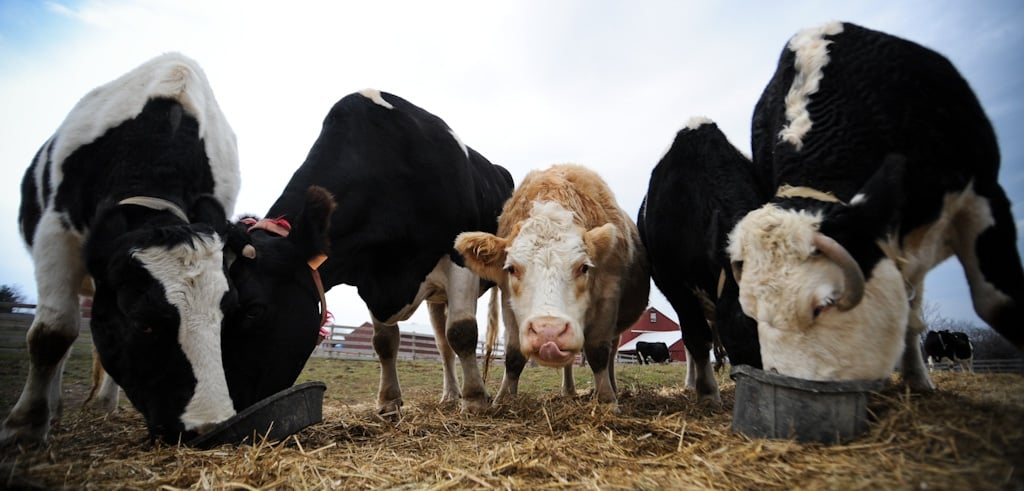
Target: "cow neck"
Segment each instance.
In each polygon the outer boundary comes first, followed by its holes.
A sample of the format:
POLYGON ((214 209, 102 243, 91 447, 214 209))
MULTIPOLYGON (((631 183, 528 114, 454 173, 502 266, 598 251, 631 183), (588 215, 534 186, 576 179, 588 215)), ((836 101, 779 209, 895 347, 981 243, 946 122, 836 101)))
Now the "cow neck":
POLYGON ((775 197, 782 198, 807 198, 825 202, 837 203, 845 205, 847 204, 831 193, 804 186, 798 186, 782 185, 777 190, 775 197))
POLYGON ((148 196, 134 196, 119 201, 117 205, 135 205, 159 211, 168 211, 176 216, 186 223, 190 223, 189 219, 182 209, 173 202, 160 198, 148 196))
MULTIPOLYGON (((321 315, 320 327, 323 328, 327 321, 328 313, 324 287, 318 269, 329 257, 325 254, 320 254, 307 261, 307 265, 310 269, 312 277, 318 293, 320 305, 321 315)), ((250 233, 256 230, 263 230, 286 238, 290 234, 291 227, 290 223, 283 217, 277 218, 266 218, 259 220, 251 219, 243 220, 244 223, 250 227, 246 230, 250 233)))

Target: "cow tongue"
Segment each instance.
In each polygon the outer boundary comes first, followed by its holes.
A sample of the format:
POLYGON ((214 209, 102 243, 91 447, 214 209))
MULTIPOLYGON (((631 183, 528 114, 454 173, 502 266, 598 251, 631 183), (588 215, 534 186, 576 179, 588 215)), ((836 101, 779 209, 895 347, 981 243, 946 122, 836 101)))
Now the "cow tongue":
POLYGON ((570 353, 560 350, 555 342, 551 341, 543 344, 538 350, 538 356, 542 361, 553 362, 561 362, 570 356, 570 353))

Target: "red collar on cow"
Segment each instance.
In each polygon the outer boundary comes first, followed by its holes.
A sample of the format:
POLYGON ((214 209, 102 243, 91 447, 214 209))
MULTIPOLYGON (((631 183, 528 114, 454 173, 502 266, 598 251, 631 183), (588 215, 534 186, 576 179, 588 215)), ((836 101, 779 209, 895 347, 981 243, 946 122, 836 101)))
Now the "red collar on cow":
POLYGON ((242 219, 242 223, 250 226, 247 230, 250 234, 253 230, 264 230, 282 237, 287 237, 291 231, 291 226, 287 219, 282 216, 277 218, 266 218, 259 220, 248 218, 242 219))
MULTIPOLYGON (((258 220, 251 218, 245 218, 240 221, 244 224, 249 225, 247 232, 251 233, 255 230, 264 230, 282 237, 286 237, 290 234, 291 224, 282 216, 277 218, 266 218, 258 220)), ((321 309, 321 319, 320 324, 321 330, 327 322, 328 315, 325 292, 321 278, 318 269, 329 257, 325 254, 320 254, 310 259, 307 264, 310 269, 319 296, 321 309)))
POLYGON ((159 211, 168 211, 175 215, 186 223, 190 222, 187 216, 179 206, 168 200, 160 198, 148 196, 134 196, 119 201, 117 205, 136 205, 159 211))

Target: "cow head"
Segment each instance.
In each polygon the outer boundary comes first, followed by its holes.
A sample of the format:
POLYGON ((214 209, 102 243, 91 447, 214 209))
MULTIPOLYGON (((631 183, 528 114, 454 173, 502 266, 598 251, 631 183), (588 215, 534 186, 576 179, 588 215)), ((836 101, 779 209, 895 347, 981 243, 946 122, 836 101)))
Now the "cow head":
POLYGON ((144 415, 151 435, 173 442, 181 435, 194 435, 233 415, 235 411, 228 393, 220 356, 220 333, 224 310, 233 302, 223 259, 223 238, 211 224, 227 226, 223 209, 213 198, 202 198, 190 208, 190 216, 185 217, 181 211, 160 210, 137 204, 112 204, 99 210, 85 247, 87 266, 95 285, 92 310, 91 328, 103 365, 123 389, 135 407, 144 415))
POLYGON ((791 376, 816 380, 873 379, 888 377, 903 350, 909 308, 904 280, 894 261, 883 254, 878 242, 884 241, 900 189, 891 184, 902 175, 902 166, 895 163, 891 169, 882 168, 848 205, 823 201, 818 198, 781 198, 747 214, 730 233, 728 250, 739 287, 739 299, 744 312, 756 320, 764 367, 791 376))
POLYGON ((576 223, 572 213, 556 202, 534 202, 528 218, 513 227, 508 237, 501 237, 482 232, 465 232, 457 237, 454 248, 465 257, 467 266, 479 275, 500 285, 516 320, 521 352, 528 358, 532 358, 546 366, 558 367, 570 364, 583 347, 586 318, 592 287, 592 270, 599 270, 613 252, 621 233, 612 223, 586 230, 576 223))
POLYGON ((320 264, 311 260, 323 261, 328 249, 328 228, 335 205, 332 195, 322 188, 315 186, 306 191, 300 212, 284 217, 265 227, 266 220, 258 226, 247 220, 237 223, 231 235, 228 248, 235 257, 229 271, 231 280, 237 291, 238 307, 226 321, 222 340, 224 365, 228 383, 236 408, 243 408, 292 385, 315 347, 325 305, 321 305, 322 286, 318 286, 319 276, 313 274, 320 264))

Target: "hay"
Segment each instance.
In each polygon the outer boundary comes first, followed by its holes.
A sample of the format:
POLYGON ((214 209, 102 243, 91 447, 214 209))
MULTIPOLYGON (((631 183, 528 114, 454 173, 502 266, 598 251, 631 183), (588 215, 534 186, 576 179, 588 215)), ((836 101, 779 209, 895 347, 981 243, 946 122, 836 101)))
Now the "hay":
POLYGON ((834 446, 746 438, 730 431, 733 385, 723 380, 723 409, 701 404, 677 387, 632 385, 621 396, 622 415, 611 414, 584 395, 569 400, 552 395, 521 395, 511 403, 482 415, 460 415, 456 404, 438 404, 432 392, 412 392, 397 423, 376 416, 371 405, 325 400, 324 421, 284 441, 202 451, 147 442, 143 420, 133 411, 125 408, 108 417, 71 409, 54 429, 49 447, 41 449, 0 449, 0 487, 99 489, 299 489, 322 488, 367 489, 768 489, 1024 489, 1024 393, 1021 375, 935 373, 939 393, 913 396, 895 384, 869 399, 870 432, 844 445, 834 446))

